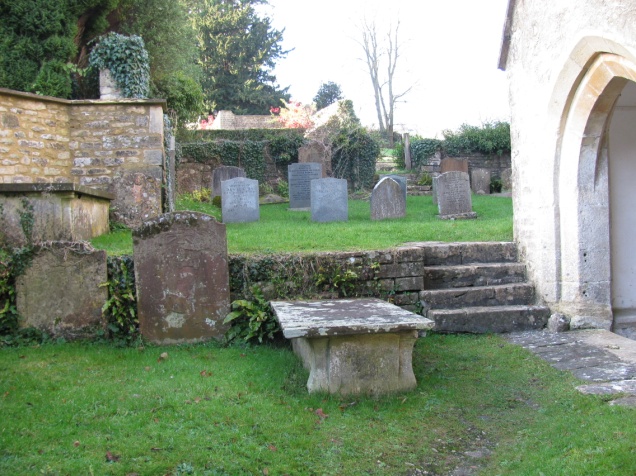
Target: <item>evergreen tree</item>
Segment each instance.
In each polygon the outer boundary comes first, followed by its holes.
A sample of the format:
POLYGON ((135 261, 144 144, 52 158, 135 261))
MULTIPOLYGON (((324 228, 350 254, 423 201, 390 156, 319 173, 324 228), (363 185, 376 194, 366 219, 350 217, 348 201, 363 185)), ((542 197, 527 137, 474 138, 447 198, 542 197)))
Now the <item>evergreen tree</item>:
POLYGON ((342 93, 340 86, 336 83, 332 82, 328 82, 326 83, 322 83, 316 95, 313 100, 316 105, 316 109, 319 110, 323 109, 339 100, 344 99, 342 93))
POLYGON ((282 49, 281 44, 283 32, 272 28, 271 19, 259 17, 255 9, 255 5, 267 3, 263 0, 191 0, 191 13, 198 36, 200 52, 200 62, 203 72, 202 85, 211 109, 222 110, 229 110, 237 114, 267 114, 271 106, 279 105, 282 99, 289 101, 288 88, 280 89, 272 72, 277 60, 284 57, 288 52, 282 49))

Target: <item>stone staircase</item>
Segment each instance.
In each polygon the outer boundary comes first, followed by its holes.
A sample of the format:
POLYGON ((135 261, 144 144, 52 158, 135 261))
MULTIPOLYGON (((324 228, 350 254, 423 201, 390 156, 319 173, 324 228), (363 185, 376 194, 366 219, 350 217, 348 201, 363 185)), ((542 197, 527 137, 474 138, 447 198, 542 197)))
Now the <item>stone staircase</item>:
POLYGON ((419 294, 420 301, 424 307, 423 314, 436 322, 435 331, 442 332, 498 333, 514 332, 544 328, 551 312, 547 307, 534 304, 535 300, 534 286, 526 281, 526 266, 518 262, 516 243, 479 243, 438 243, 427 247, 424 260, 424 289, 419 294))

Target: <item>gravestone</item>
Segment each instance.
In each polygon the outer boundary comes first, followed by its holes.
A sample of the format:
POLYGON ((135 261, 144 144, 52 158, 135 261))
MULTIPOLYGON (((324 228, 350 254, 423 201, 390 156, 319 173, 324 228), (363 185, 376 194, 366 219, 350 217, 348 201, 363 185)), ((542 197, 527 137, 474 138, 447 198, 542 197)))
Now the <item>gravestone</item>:
POLYGON ((404 196, 405 201, 406 201, 407 193, 407 179, 405 176, 401 175, 394 174, 390 174, 385 176, 391 178, 397 182, 400 186, 404 196))
POLYGON ((49 242, 37 250, 29 267, 16 279, 17 309, 21 317, 20 327, 34 327, 54 337, 61 337, 68 339, 96 337, 96 331, 106 327, 101 310, 108 297, 108 288, 102 284, 108 281, 106 252, 93 250, 91 246, 84 242, 49 242))
POLYGON ((222 195, 222 188, 221 184, 225 181, 231 179, 239 177, 247 177, 243 168, 232 166, 221 166, 214 169, 212 173, 211 198, 222 195))
POLYGON ((317 141, 310 141, 309 143, 300 147, 298 151, 298 163, 320 163, 322 166, 322 178, 330 177, 332 172, 331 165, 331 160, 329 152, 323 144, 317 141))
POLYGON ((439 213, 439 218, 444 219, 461 219, 476 218, 476 213, 472 211, 472 201, 471 192, 468 174, 463 172, 455 171, 440 174, 437 178, 436 183, 436 190, 439 213))
POLYGON ((468 162, 466 159, 450 158, 443 158, 440 163, 440 172, 444 173, 452 171, 458 171, 468 173, 468 162))
POLYGON ((471 171, 471 186, 473 193, 478 194, 490 194, 490 187, 491 175, 489 170, 485 169, 475 169, 471 171))
POLYGON ((502 189, 508 191, 512 190, 512 170, 511 168, 507 168, 501 171, 501 173, 502 189))
POLYGON ((221 185, 222 189, 222 217, 223 223, 249 222, 258 221, 260 217, 259 200, 259 190, 258 181, 246 178, 240 177, 224 181, 221 185))
POLYGON ((311 220, 317 222, 348 221, 348 204, 347 179, 326 178, 326 179, 311 180, 311 220))
POLYGON ((194 212, 179 212, 164 214, 143 224, 133 232, 133 243, 139 326, 144 339, 160 344, 194 343, 211 339, 221 339, 228 328, 223 322, 230 310, 229 277, 227 251, 226 228, 224 224, 218 223, 214 217, 194 212))
POLYGON ((322 179, 322 164, 313 162, 315 163, 301 163, 289 164, 288 169, 289 201, 289 210, 309 210, 311 205, 310 203, 311 189, 311 180, 322 179))
POLYGON ((438 175, 434 175, 432 178, 432 190, 431 188, 432 200, 433 204, 437 206, 438 205, 437 194, 437 181, 438 175))
POLYGON ((371 220, 380 220, 390 218, 397 218, 404 217, 406 213, 406 204, 405 197, 399 183, 391 177, 384 177, 377 183, 372 192, 370 200, 371 220))

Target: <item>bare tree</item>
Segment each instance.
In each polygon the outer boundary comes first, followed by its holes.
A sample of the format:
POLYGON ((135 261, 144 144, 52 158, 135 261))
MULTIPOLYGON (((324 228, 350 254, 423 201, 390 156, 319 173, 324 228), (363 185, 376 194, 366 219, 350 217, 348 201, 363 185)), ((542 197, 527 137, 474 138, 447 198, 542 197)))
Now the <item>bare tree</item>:
POLYGON ((376 110, 380 132, 386 136, 389 142, 389 146, 393 147, 394 114, 396 103, 411 90, 411 86, 401 93, 394 92, 394 82, 398 59, 400 55, 400 45, 398 37, 400 23, 398 21, 395 27, 390 26, 383 43, 379 42, 375 22, 369 22, 365 20, 361 28, 362 42, 358 42, 364 50, 366 64, 368 68, 374 92, 376 110))

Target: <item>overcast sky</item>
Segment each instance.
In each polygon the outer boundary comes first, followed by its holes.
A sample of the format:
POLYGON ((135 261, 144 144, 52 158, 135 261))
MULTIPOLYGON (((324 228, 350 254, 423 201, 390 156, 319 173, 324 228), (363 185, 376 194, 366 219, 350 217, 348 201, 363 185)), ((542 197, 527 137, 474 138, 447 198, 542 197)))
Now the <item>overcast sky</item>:
POLYGON ((276 29, 285 28, 283 45, 284 49, 293 49, 284 60, 279 61, 274 72, 281 87, 289 86, 293 100, 310 103, 323 82, 332 81, 340 85, 345 97, 352 100, 362 123, 368 126, 377 125, 372 86, 362 57, 360 25, 364 19, 376 22, 379 35, 384 34, 399 20, 401 51, 396 74, 396 91, 400 92, 412 85, 412 90, 397 107, 395 115, 396 130, 417 133, 426 137, 440 137, 443 129, 455 129, 463 123, 475 125, 494 120, 509 120, 508 93, 505 73, 496 69, 508 0, 321 0, 314 2, 298 0, 269 0, 270 6, 265 7, 265 14, 271 18, 276 29))

